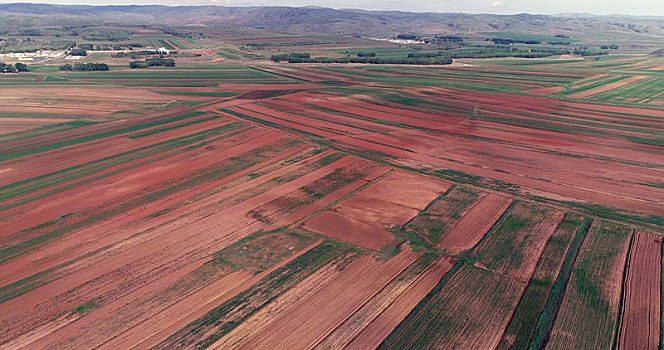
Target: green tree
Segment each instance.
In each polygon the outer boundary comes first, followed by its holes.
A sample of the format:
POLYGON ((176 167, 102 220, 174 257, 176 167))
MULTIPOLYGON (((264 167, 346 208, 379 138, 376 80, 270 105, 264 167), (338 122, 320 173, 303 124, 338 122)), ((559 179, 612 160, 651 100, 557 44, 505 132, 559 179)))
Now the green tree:
POLYGON ((15 67, 18 72, 27 72, 28 70, 27 65, 19 62, 15 64, 15 67))

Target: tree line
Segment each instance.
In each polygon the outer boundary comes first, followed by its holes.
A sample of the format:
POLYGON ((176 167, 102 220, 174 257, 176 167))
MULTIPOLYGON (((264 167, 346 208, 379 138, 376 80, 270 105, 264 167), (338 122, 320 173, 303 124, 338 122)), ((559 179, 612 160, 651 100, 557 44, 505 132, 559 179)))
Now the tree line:
POLYGON ((75 63, 73 66, 70 64, 61 65, 59 68, 60 71, 108 71, 109 69, 108 65, 104 63, 75 63))
POLYGON ((423 65, 444 65, 452 63, 452 59, 448 57, 420 58, 416 58, 402 57, 398 58, 392 57, 377 57, 373 56, 363 57, 340 57, 336 58, 320 57, 311 58, 309 54, 289 54, 287 55, 273 55, 272 60, 276 62, 285 61, 292 63, 353 63, 376 64, 400 64, 423 65))
POLYGON ((129 63, 129 67, 133 69, 138 68, 146 68, 154 66, 171 67, 175 67, 175 59, 153 58, 148 58, 143 61, 133 61, 129 63))

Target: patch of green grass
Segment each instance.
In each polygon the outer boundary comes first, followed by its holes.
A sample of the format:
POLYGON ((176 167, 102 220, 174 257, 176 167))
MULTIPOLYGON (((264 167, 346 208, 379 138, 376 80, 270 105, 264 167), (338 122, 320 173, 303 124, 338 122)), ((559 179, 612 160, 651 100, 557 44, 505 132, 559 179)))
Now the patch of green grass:
POLYGON ((142 133, 127 136, 131 139, 136 139, 145 137, 160 133, 177 129, 204 122, 220 118, 217 116, 211 116, 209 117, 200 119, 188 122, 176 124, 176 125, 160 128, 156 128, 152 130, 142 133))
POLYGON ((79 306, 73 310, 73 313, 81 315, 86 315, 98 308, 101 306, 94 300, 85 303, 79 306))

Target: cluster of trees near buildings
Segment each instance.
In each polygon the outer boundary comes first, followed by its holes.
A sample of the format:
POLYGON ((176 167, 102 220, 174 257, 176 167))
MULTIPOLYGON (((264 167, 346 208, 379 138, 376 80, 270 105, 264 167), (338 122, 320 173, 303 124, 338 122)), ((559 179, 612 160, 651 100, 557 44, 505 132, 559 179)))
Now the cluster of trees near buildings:
POLYGON ((24 64, 19 62, 14 65, 4 63, 0 62, 0 73, 12 73, 27 72, 28 70, 27 65, 24 64))

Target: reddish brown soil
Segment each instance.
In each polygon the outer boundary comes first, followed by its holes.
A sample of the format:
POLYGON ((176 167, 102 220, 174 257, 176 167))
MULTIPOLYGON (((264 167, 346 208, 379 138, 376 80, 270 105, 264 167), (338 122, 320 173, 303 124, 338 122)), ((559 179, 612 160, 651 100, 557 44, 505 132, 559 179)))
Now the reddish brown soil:
POLYGON ((351 343, 347 345, 347 349, 370 349, 377 348, 381 343, 401 322, 415 307, 438 283, 442 278, 454 265, 457 260, 447 257, 441 257, 422 273, 413 284, 412 284, 382 313, 367 326, 351 343))
POLYGON ((374 296, 420 256, 410 250, 406 250, 384 263, 378 262, 373 257, 361 257, 336 278, 312 295, 301 301, 291 309, 273 318, 271 323, 257 335, 241 345, 242 348, 259 349, 272 349, 276 348, 289 349, 309 348, 315 345, 374 296))
POLYGON ((194 321, 216 307, 239 293, 274 271, 323 242, 319 241, 267 270, 255 275, 245 271, 237 272, 218 281, 182 300, 168 309, 141 323, 139 327, 134 327, 111 341, 104 344, 102 349, 135 348, 149 348, 156 345, 188 324, 194 321))
POLYGON ((414 217, 432 201, 448 188, 449 184, 443 181, 398 170, 393 172, 386 177, 333 208, 334 211, 357 220, 388 228, 397 225, 402 225, 414 217))
POLYGON ((511 203, 512 199, 493 194, 489 194, 482 200, 475 205, 440 241, 436 247, 443 249, 451 254, 455 255, 472 248, 476 244, 481 240, 481 239, 496 222, 511 203))
POLYGON ((4 110, 15 112, 38 112, 62 115, 73 114, 99 115, 101 113, 108 113, 123 110, 153 105, 159 105, 171 101, 172 97, 161 95, 139 88, 128 87, 118 88, 94 87, 90 86, 80 87, 50 85, 48 86, 32 86, 28 87, 18 86, 3 90, 3 94, 0 97, 0 105, 13 107, 5 107, 4 110))
POLYGON ((378 226, 362 222, 332 211, 328 210, 316 216, 304 224, 305 228, 332 238, 340 240, 365 248, 375 250, 379 250, 384 246, 394 241, 396 237, 391 232, 378 226))
POLYGON ((662 236, 652 233, 640 232, 635 235, 629 259, 627 274, 624 287, 623 313, 620 332, 619 349, 658 349, 660 338, 660 304, 662 236))
POLYGON ((550 88, 545 88, 528 91, 528 93, 540 95, 546 95, 556 93, 562 91, 563 88, 561 87, 548 87, 550 88))

